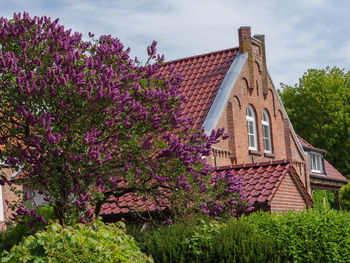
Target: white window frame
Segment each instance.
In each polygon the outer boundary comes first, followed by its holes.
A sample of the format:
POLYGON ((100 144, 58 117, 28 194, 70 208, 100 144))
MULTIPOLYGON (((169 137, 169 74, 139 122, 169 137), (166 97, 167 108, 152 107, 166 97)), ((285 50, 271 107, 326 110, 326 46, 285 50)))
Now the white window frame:
POLYGON ((312 152, 312 154, 310 151, 310 164, 311 172, 314 173, 323 173, 323 169, 322 156, 321 154, 312 152), (318 163, 317 161, 318 159, 318 163))
POLYGON ((246 115, 247 128, 248 142, 248 149, 251 150, 258 150, 257 138, 256 119, 255 112, 252 106, 250 105, 247 106, 246 115), (252 132, 251 133, 250 128, 252 128, 252 132), (252 145, 252 140, 254 143, 254 145, 252 145), (248 113, 249 112, 252 114, 248 115, 248 113), (252 124, 252 126, 249 125, 252 124), (250 139, 253 138, 253 140, 250 139))
POLYGON ((264 153, 272 153, 272 144, 271 135, 270 120, 269 115, 265 109, 264 109, 262 113, 262 133, 264 148, 264 153), (267 127, 267 134, 265 134, 264 130, 264 126, 267 127))

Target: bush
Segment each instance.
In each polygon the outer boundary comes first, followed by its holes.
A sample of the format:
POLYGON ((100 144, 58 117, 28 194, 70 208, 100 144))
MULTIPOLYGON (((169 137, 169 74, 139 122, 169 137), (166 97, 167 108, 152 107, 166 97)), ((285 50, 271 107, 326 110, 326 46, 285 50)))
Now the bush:
POLYGON ((244 221, 253 227, 262 234, 267 235, 274 243, 274 251, 280 255, 281 262, 350 262, 350 214, 347 212, 340 212, 333 210, 310 210, 299 212, 290 212, 283 214, 256 213, 246 217, 242 217, 239 221, 244 221))
POLYGON ((341 207, 343 210, 350 211, 350 181, 348 184, 341 188, 340 193, 341 207))
POLYGON ((179 263, 184 262, 188 263, 193 262, 254 262, 277 262, 277 257, 273 250, 273 243, 268 240, 264 235, 257 233, 254 229, 244 222, 233 219, 227 223, 219 223, 215 221, 202 220, 198 221, 195 220, 186 224, 181 223, 172 225, 168 227, 161 227, 148 231, 138 231, 136 228, 131 230, 138 244, 143 251, 153 256, 155 262, 174 262, 179 263))
MULTIPOLYGON (((19 224, 12 226, 4 232, 0 234, 0 255, 3 250, 9 250, 15 245, 19 243, 22 239, 24 237, 31 235, 36 231, 43 229, 47 225, 40 221, 36 220, 30 223, 33 218, 28 217, 23 220, 22 224, 19 224)), ((55 219, 53 209, 53 207, 48 206, 44 206, 38 209, 38 215, 43 216, 46 221, 53 220, 55 219)))
POLYGON ((15 246, 8 252, 3 252, 1 262, 8 262, 12 263, 23 262, 78 262, 82 263, 87 262, 128 262, 132 263, 141 262, 153 262, 153 260, 142 253, 136 245, 134 239, 125 233, 125 226, 122 222, 106 225, 100 221, 96 221, 88 225, 78 224, 64 228, 57 223, 52 224, 48 226, 46 231, 41 231, 33 235, 27 237, 16 246, 15 246))

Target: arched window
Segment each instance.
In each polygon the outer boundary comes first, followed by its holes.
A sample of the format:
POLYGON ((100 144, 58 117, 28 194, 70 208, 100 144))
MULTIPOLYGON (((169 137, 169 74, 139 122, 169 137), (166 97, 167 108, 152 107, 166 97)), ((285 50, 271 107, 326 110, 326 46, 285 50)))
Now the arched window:
POLYGON ((254 110, 252 106, 250 105, 248 105, 246 113, 247 129, 248 136, 248 140, 249 150, 256 150, 258 149, 257 144, 257 138, 256 123, 256 119, 254 110))
POLYGON ((271 140, 271 135, 270 122, 269 115, 266 110, 263 110, 262 115, 262 128, 263 134, 262 132, 263 138, 264 148, 264 152, 269 153, 273 152, 272 151, 271 140))

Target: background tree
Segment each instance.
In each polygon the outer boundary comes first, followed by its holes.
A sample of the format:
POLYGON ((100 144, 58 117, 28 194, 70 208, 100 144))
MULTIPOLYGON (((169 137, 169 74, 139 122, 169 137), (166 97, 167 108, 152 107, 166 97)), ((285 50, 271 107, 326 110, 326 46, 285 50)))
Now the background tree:
POLYGON ((342 174, 350 178, 350 86, 350 73, 336 67, 332 68, 327 67, 326 69, 309 69, 299 80, 299 84, 294 87, 282 84, 279 93, 293 126, 298 134, 314 146, 328 151, 327 158, 342 174))
MULTIPOLYGON (((1 152, 0 159, 8 169, 23 170, 18 181, 38 190, 54 209, 55 215, 62 222, 67 222, 70 216, 78 217, 82 223, 92 218, 92 207, 97 215, 103 202, 118 202, 118 198, 131 193, 144 201, 156 203, 159 207, 166 206, 179 213, 201 210, 212 215, 233 214, 246 207, 240 199, 242 192, 239 179, 231 175, 210 179, 211 168, 204 160, 210 153, 212 144, 222 137, 223 129, 206 136, 203 130, 192 130, 191 121, 183 116, 183 98, 179 92, 181 77, 174 72, 160 73, 161 57, 156 55, 156 42, 147 48, 150 63, 142 66, 131 59, 119 40, 110 36, 102 36, 96 40, 90 33, 90 41, 83 41, 80 33, 74 33, 46 17, 31 17, 25 12, 23 16, 15 14, 12 20, 0 18, 0 141, 1 152)), ((32 216, 43 220, 29 204, 22 201, 12 206, 18 216, 32 216)), ((0 183, 11 183, 3 175, 0 183)), ((25 192, 24 200, 30 196, 25 192)))

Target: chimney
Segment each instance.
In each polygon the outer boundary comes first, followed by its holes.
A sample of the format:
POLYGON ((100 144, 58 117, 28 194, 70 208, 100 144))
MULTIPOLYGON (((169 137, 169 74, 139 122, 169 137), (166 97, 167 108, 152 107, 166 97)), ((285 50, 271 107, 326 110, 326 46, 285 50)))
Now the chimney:
POLYGON ((248 52, 248 66, 250 78, 249 84, 249 88, 251 91, 254 87, 254 78, 253 59, 252 52, 251 33, 251 28, 248 26, 242 26, 238 29, 239 41, 239 49, 240 53, 244 54, 244 53, 248 52))
POLYGON ((262 59, 263 68, 262 71, 262 83, 263 95, 266 97, 268 94, 268 90, 267 73, 266 61, 265 44, 265 35, 264 35, 258 34, 260 35, 254 35, 254 38, 259 39, 257 40, 261 41, 261 45, 262 55, 261 53, 262 59))

